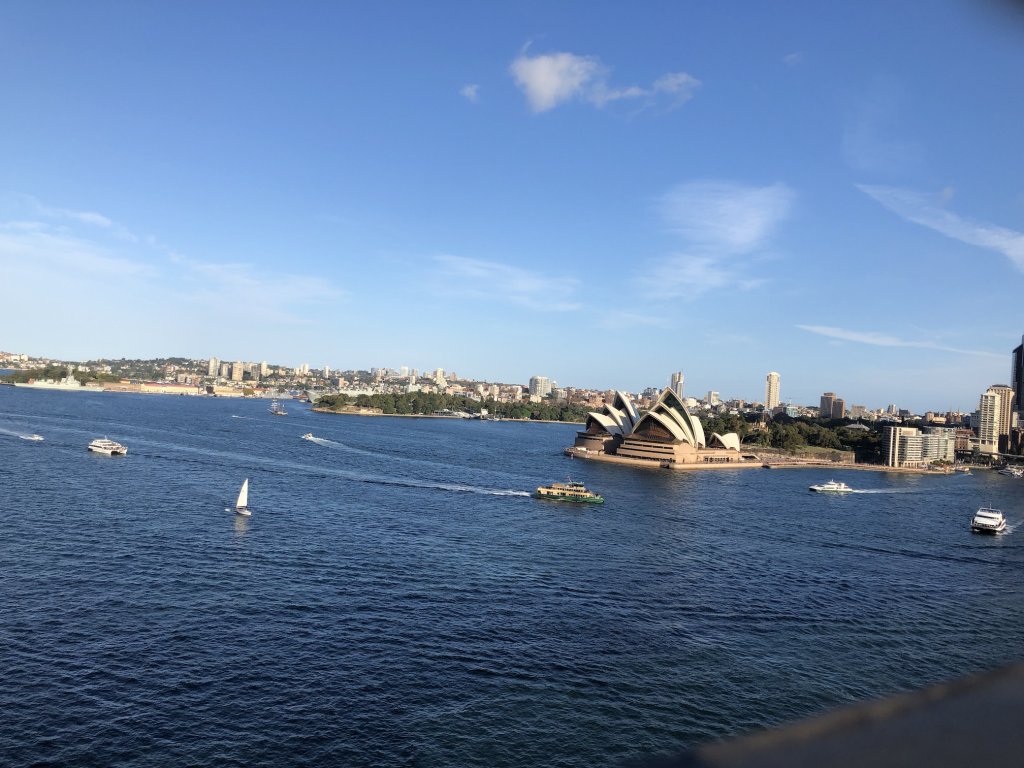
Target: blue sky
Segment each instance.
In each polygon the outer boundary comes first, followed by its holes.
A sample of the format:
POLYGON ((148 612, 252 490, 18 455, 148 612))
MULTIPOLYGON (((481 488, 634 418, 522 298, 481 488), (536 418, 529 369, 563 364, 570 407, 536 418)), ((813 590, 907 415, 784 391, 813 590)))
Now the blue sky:
POLYGON ((634 7, 603 3, 256 3, 8 2, 0 9, 0 349, 69 358, 183 355, 351 368, 440 366, 474 378, 520 383, 539 373, 570 386, 634 389, 665 385, 672 370, 685 372, 687 393, 762 399, 766 372, 779 371, 783 400, 812 403, 827 389, 865 406, 974 409, 980 391, 1009 377, 1009 352, 1024 332, 1024 17, 1003 3, 947 0, 915 3, 655 3, 634 7))

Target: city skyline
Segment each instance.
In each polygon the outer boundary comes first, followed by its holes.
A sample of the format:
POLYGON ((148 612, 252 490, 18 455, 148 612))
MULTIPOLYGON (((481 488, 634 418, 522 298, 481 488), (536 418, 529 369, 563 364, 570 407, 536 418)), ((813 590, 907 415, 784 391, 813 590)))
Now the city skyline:
POLYGON ((6 34, 0 57, 10 75, 0 86, 8 117, 0 141, 0 284, 8 317, 0 347, 63 359, 186 357, 276 361, 294 367, 312 359, 354 369, 445 364, 470 378, 523 382, 536 373, 578 388, 641 390, 683 370, 688 391, 760 400, 766 370, 782 373, 784 402, 815 403, 823 391, 841 391, 848 403, 972 411, 988 385, 1009 381, 1006 354, 1021 342, 1020 327, 1000 321, 1000 308, 1014 307, 1024 281, 1024 164, 1009 126, 1021 124, 1024 77, 1024 18, 989 5, 949 0, 933 6, 923 26, 918 9, 874 2, 854 7, 661 7, 642 14, 578 3, 487 7, 349 7, 313 2, 301 16, 228 3, 208 7, 8 4, 0 12, 6 34))

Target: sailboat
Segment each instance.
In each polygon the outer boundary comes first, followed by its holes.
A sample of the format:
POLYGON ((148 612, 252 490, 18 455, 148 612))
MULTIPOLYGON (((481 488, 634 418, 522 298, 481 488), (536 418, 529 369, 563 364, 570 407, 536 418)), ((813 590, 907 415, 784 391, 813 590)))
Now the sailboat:
POLYGON ((246 478, 242 485, 236 502, 235 509, 236 514, 250 517, 251 513, 247 505, 248 501, 248 478, 246 478))

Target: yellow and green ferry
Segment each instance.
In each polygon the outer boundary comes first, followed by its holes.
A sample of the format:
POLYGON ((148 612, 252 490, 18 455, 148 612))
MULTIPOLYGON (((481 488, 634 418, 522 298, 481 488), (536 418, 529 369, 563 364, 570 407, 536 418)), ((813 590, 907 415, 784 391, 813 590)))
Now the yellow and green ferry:
POLYGON ((569 481, 565 483, 553 483, 547 486, 539 486, 533 496, 534 498, 555 501, 596 504, 604 503, 604 497, 589 490, 581 483, 569 481))

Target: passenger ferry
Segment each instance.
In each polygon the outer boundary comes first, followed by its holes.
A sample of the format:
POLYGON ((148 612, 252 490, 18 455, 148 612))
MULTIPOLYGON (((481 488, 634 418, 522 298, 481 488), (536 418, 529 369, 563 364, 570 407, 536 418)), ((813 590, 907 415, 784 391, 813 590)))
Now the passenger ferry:
POLYGON ((814 492, 825 493, 851 493, 855 491, 843 482, 838 482, 831 479, 829 482, 810 486, 809 490, 814 492))
POLYGON ((88 451, 111 455, 127 455, 127 447, 121 444, 106 438, 93 440, 88 446, 88 451))
POLYGON ((997 534, 1005 530, 1006 526, 1005 517, 1001 511, 988 507, 980 507, 972 520, 971 527, 972 532, 997 534))
POLYGON ((553 483, 547 486, 540 486, 533 495, 534 498, 547 500, 597 504, 604 503, 604 497, 585 488, 582 483, 569 481, 565 483, 553 483))

